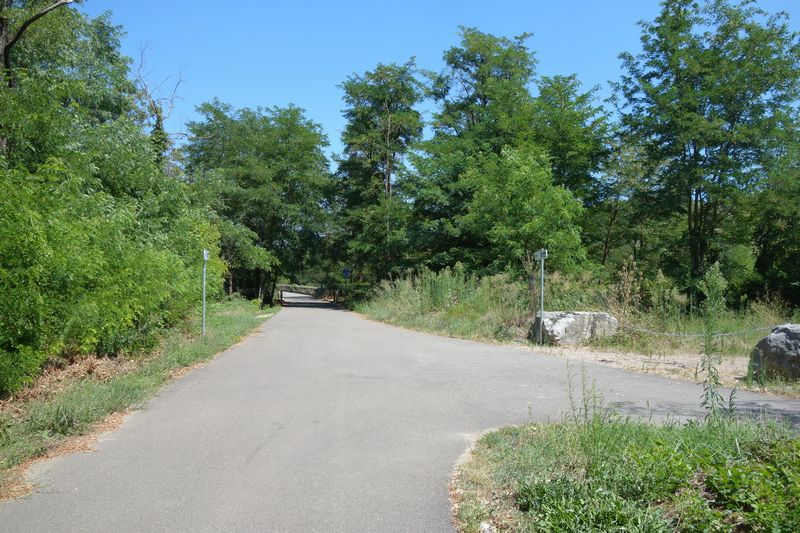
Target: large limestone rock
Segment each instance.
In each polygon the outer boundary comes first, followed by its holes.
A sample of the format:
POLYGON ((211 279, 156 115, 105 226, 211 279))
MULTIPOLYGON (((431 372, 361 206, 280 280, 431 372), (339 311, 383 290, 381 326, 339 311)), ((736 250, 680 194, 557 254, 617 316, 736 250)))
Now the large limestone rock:
POLYGON ((754 378, 761 379, 779 378, 790 380, 800 379, 800 324, 784 324, 774 328, 770 334, 757 343, 750 357, 750 369, 754 378))
MULTIPOLYGON (((607 336, 614 335, 618 328, 618 320, 611 315, 603 312, 544 312, 543 328, 543 342, 558 346, 565 345, 577 345, 586 343, 592 339, 607 336)), ((539 321, 538 314, 529 332, 529 339, 537 340, 539 321)))

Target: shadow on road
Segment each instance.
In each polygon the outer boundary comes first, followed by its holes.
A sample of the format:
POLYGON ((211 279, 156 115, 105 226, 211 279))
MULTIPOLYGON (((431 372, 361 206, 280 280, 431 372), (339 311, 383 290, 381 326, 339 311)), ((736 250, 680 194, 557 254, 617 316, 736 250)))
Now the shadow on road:
POLYGON ((281 302, 284 307, 310 308, 333 309, 339 309, 340 307, 334 303, 326 300, 315 298, 311 296, 297 293, 283 292, 281 302))
POLYGON ((337 309, 341 309, 338 305, 332 302, 324 301, 305 302, 297 301, 291 301, 283 300, 283 307, 310 308, 337 309))
MULTIPOLYGON (((707 412, 699 407, 695 408, 689 407, 683 404, 668 402, 660 402, 644 407, 631 402, 612 402, 608 406, 622 414, 659 420, 668 419, 679 419, 702 418, 707 412)), ((800 428, 800 412, 781 408, 763 402, 749 401, 735 401, 736 417, 743 418, 762 419, 783 421, 796 428, 800 428)))

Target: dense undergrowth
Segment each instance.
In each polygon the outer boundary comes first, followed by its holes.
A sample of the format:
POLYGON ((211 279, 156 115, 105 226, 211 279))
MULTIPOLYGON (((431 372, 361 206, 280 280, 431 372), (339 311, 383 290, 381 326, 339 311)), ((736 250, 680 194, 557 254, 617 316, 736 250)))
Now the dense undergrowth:
POLYGON ((783 532, 797 531, 800 526, 800 440, 789 426, 765 419, 737 418, 732 402, 724 411, 709 411, 706 418, 686 421, 668 420, 660 424, 623 417, 605 408, 595 392, 587 393, 585 383, 582 397, 560 423, 532 424, 505 428, 486 434, 477 442, 469 460, 459 468, 454 479, 455 513, 461 532, 478 531, 485 521, 502 530, 554 532, 619 531, 654 532, 762 531, 783 532))
POLYGON ((161 328, 177 323, 200 298, 201 249, 208 248, 215 252, 209 270, 211 293, 218 292, 224 267, 217 254, 219 234, 205 214, 181 202, 181 184, 162 183, 167 190, 149 191, 143 200, 117 198, 102 192, 88 193, 93 180, 55 161, 39 168, 35 176, 20 172, 0 171, 0 255, 3 259, 0 271, 0 397, 31 381, 47 358, 67 358, 80 353, 112 354, 139 350, 153 345, 161 328))
MULTIPOLYGON (((460 337, 498 341, 527 340, 534 314, 530 309, 530 293, 525 283, 506 273, 482 277, 468 274, 458 265, 452 269, 446 268, 438 272, 426 271, 390 282, 385 282, 367 299, 357 306, 357 310, 372 318, 402 326, 460 337)), ((634 271, 623 271, 615 282, 611 282, 590 273, 568 275, 548 273, 545 285, 545 310, 570 311, 607 311, 619 319, 621 327, 617 335, 595 342, 600 347, 651 354, 676 352, 701 353, 703 345, 704 319, 699 305, 692 305, 667 278, 659 275, 654 280, 644 280, 634 271)), ((732 334, 718 337, 717 351, 726 355, 748 355, 757 341, 768 333, 771 327, 799 317, 779 302, 757 301, 738 309, 726 308, 715 315, 715 332, 732 334)))
POLYGON ((104 380, 89 376, 71 384, 61 392, 33 400, 21 406, 21 413, 0 412, 0 486, 4 471, 44 453, 68 436, 84 433, 108 415, 135 406, 149 397, 171 377, 173 371, 208 359, 233 344, 263 321, 265 316, 255 303, 236 298, 209 306, 207 336, 200 337, 199 317, 194 317, 167 331, 161 340, 159 349, 153 354, 141 354, 135 357, 135 363, 130 371, 116 375, 104 380))
POLYGON ((457 486, 464 491, 456 514, 463 531, 478 531, 482 521, 490 521, 514 531, 649 531, 797 531, 800 526, 800 442, 781 426, 750 421, 674 422, 659 426, 637 421, 595 414, 583 420, 569 420, 561 424, 509 427, 487 435, 478 442, 472 461, 462 468, 457 486))

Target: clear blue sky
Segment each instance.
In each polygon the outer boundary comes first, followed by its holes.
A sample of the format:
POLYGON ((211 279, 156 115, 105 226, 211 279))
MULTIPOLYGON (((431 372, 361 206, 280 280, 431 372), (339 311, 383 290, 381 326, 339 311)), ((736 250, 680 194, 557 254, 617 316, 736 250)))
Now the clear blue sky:
MULTIPOLYGON (((330 141, 332 151, 341 151, 339 138, 343 127, 341 90, 337 87, 348 75, 372 69, 377 63, 402 62, 415 55, 419 68, 442 70, 442 52, 458 43, 458 25, 471 26, 496 35, 512 36, 527 32, 534 34, 527 44, 537 54, 539 75, 576 74, 586 88, 600 84, 603 97, 608 94, 608 80, 618 80, 621 70, 617 56, 621 51, 639 52, 639 19, 652 20, 659 10, 659 0, 602 0, 440 1, 434 0, 376 1, 137 0, 87 0, 80 9, 94 16, 109 9, 115 24, 122 25, 127 33, 122 50, 138 61, 142 49, 146 49, 145 72, 151 86, 163 85, 162 94, 167 94, 178 75, 182 80, 175 108, 166 125, 171 133, 185 131, 185 122, 196 119, 195 106, 216 97, 237 107, 250 107, 294 104, 305 109, 308 117, 321 124, 330 141)), ((784 10, 790 14, 792 27, 800 31, 800 0, 762 0, 758 3, 769 12, 784 10)))

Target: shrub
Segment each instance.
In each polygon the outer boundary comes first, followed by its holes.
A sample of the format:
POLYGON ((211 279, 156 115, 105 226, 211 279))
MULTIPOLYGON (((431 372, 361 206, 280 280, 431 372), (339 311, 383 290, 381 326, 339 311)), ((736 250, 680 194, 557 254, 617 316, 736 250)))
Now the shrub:
POLYGON ((133 198, 118 198, 92 188, 91 181, 57 159, 51 159, 32 176, 19 171, 0 170, 0 189, 9 193, 0 197, 0 396, 9 394, 35 377, 44 361, 53 356, 81 353, 113 354, 152 347, 159 329, 183 317, 200 296, 199 274, 202 260, 200 250, 207 247, 215 258, 209 263, 208 276, 212 296, 220 291, 224 265, 218 257, 219 234, 203 212, 178 204, 172 206, 176 213, 148 218, 142 214, 142 202, 133 198))

